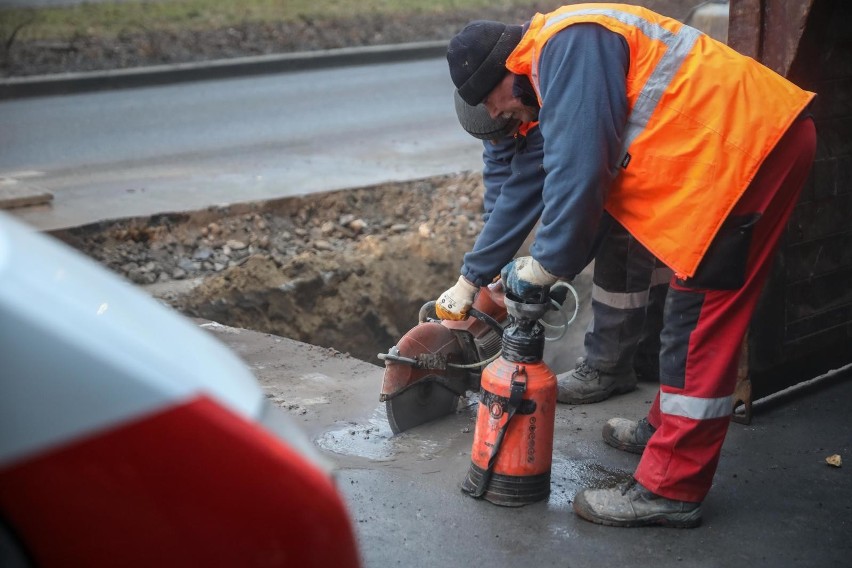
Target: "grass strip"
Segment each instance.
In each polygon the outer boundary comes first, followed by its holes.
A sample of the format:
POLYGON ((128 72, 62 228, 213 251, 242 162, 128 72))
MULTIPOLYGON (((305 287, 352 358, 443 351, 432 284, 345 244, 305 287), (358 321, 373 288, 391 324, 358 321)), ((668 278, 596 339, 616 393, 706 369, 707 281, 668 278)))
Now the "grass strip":
POLYGON ((0 41, 7 42, 14 36, 17 41, 39 40, 48 41, 65 41, 82 36, 116 37, 123 33, 145 31, 207 30, 225 28, 247 23, 266 23, 346 17, 356 15, 372 15, 435 14, 488 7, 532 6, 533 0, 254 0, 166 0, 162 1, 146 1, 91 3, 87 2, 74 6, 38 8, 0 8, 0 41))

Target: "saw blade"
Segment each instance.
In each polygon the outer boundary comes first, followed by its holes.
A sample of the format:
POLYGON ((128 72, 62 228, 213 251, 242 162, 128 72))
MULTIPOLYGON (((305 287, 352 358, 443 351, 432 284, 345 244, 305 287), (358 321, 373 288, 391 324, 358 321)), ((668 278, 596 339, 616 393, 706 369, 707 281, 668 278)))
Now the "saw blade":
POLYGON ((385 402, 389 424, 395 435, 414 427, 455 412, 458 406, 459 396, 437 382, 424 380, 385 402))

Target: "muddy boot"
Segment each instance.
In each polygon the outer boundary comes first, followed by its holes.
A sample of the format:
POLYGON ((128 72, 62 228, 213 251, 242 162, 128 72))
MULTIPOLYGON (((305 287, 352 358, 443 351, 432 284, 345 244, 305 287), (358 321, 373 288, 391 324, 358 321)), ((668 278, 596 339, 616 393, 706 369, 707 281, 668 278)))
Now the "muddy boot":
POLYGON ((584 489, 577 494, 572 505, 576 514, 587 521, 608 526, 633 527, 656 525, 678 528, 690 528, 698 526, 701 521, 701 503, 679 501, 656 495, 634 480, 623 486, 609 489, 584 489))
POLYGON ((586 404, 602 401, 614 394, 628 393, 636 388, 637 380, 635 373, 632 369, 625 373, 614 374, 605 372, 594 368, 588 365, 581 359, 575 369, 566 373, 557 376, 558 388, 557 400, 562 403, 573 404, 586 404))
POLYGON ((602 434, 604 441, 611 446, 617 449, 637 454, 642 454, 650 438, 656 430, 648 421, 646 417, 638 421, 639 422, 622 418, 611 418, 603 427, 602 434))

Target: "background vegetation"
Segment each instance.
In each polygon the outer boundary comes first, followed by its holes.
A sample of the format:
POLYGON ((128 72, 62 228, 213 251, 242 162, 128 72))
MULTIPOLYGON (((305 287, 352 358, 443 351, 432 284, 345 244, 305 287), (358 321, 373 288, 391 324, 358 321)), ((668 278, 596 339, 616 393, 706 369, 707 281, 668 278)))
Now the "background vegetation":
POLYGON ((356 15, 390 16, 436 14, 472 10, 532 6, 536 3, 531 0, 255 0, 165 0, 149 1, 86 3, 70 7, 32 8, 12 8, 0 9, 0 20, 4 37, 8 39, 16 28, 18 40, 46 40, 65 41, 82 36, 115 37, 130 30, 174 32, 180 30, 202 31, 246 24, 292 22, 320 19, 344 19, 356 15))

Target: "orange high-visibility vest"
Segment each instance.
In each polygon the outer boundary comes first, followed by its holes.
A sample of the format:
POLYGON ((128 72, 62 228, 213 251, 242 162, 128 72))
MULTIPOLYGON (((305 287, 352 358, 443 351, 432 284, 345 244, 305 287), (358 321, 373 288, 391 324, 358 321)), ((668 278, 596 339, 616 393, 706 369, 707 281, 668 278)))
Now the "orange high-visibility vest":
POLYGON ((624 37, 630 49, 630 65, 626 83, 629 112, 620 170, 610 189, 605 208, 649 250, 681 276, 692 276, 718 229, 758 171, 760 165, 792 123, 815 96, 758 63, 684 24, 637 6, 618 4, 582 4, 566 6, 545 15, 537 14, 505 65, 511 72, 529 77, 542 104, 538 75, 539 57, 547 41, 561 30, 576 23, 596 23, 624 37))
POLYGON ((518 129, 517 135, 526 136, 528 132, 539 124, 537 120, 532 122, 528 122, 522 123, 518 129))

